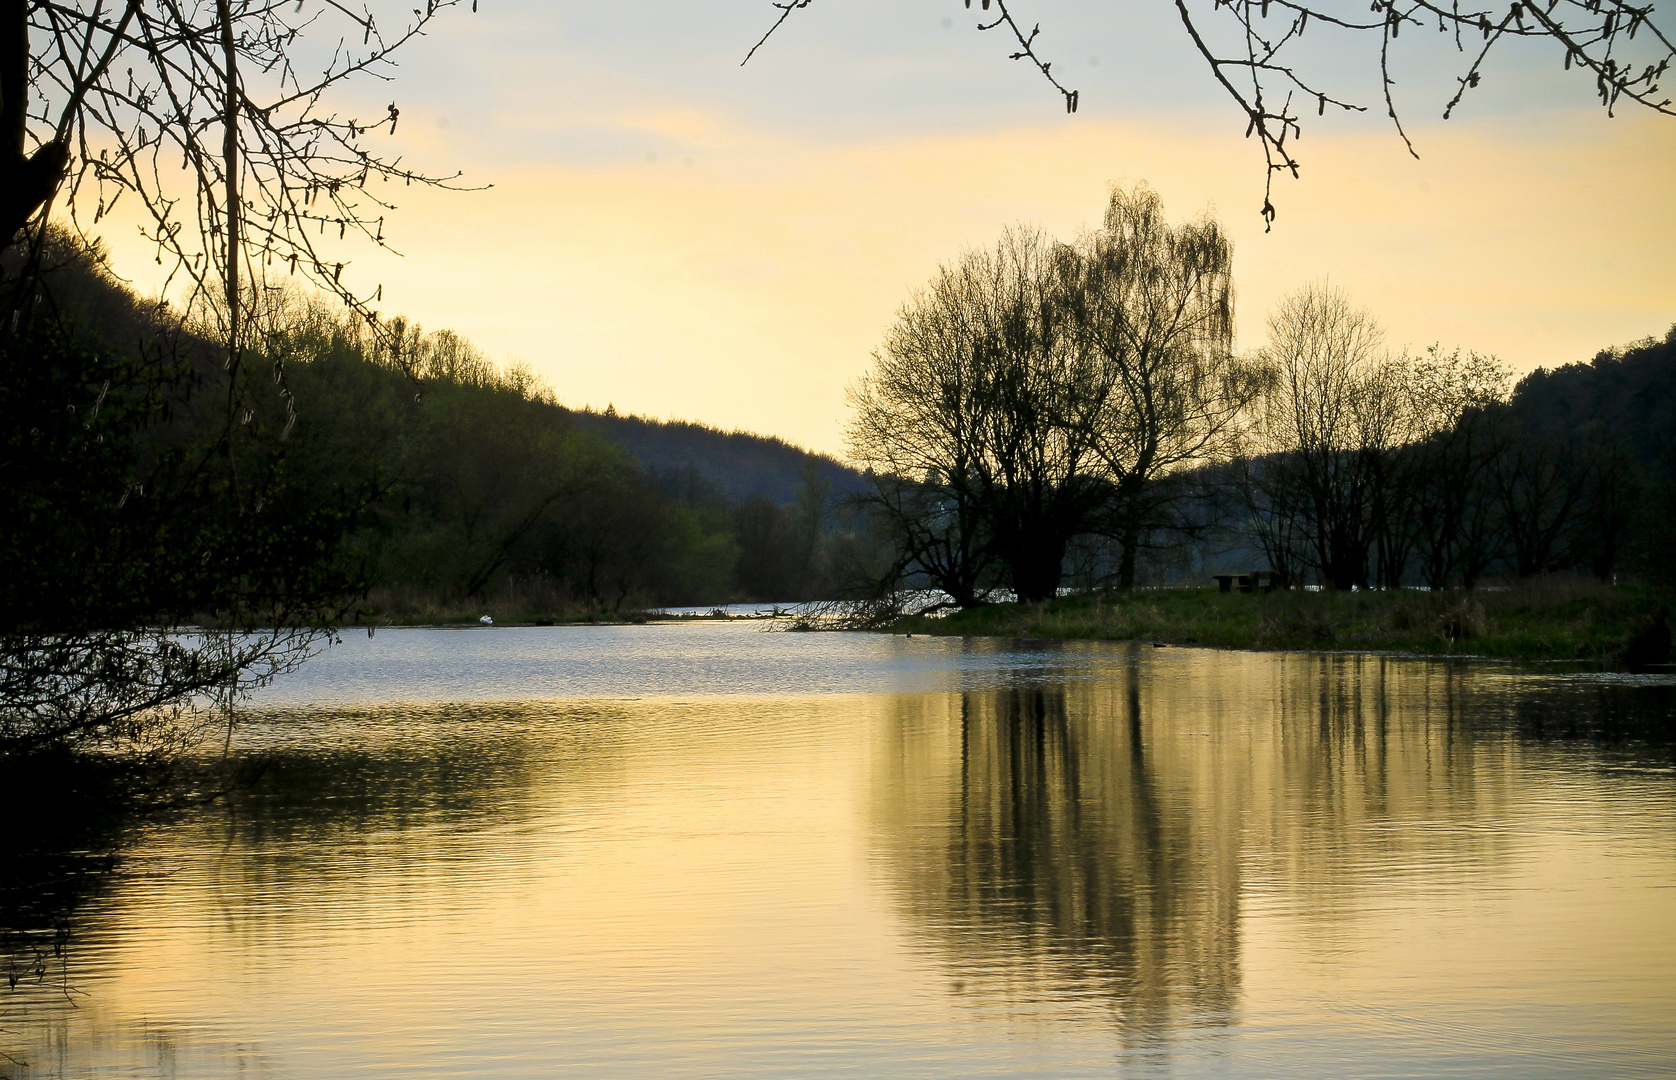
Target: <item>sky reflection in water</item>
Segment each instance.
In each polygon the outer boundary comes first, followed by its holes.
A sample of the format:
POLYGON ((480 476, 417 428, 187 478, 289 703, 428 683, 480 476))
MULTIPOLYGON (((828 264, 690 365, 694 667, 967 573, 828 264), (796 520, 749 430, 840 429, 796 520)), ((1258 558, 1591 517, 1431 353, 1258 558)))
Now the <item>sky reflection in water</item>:
POLYGON ((694 626, 472 631, 387 631, 345 643, 259 698, 239 744, 270 763, 253 790, 137 838, 107 893, 81 913, 70 972, 80 1009, 42 988, 14 990, 0 1019, 23 1076, 577 1076, 1668 1075, 1676 1066, 1676 796, 1667 744, 1628 738, 1671 710, 1671 689, 1528 676, 1505 666, 1363 657, 761 633, 753 626, 694 626))

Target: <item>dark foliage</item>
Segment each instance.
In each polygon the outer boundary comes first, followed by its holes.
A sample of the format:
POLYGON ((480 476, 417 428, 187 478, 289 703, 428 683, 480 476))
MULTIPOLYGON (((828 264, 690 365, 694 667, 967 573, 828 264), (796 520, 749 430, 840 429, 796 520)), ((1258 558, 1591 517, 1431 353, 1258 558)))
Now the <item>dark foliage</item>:
POLYGON ((375 619, 489 609, 516 593, 517 614, 561 617, 620 612, 649 605, 721 603, 737 598, 792 600, 816 596, 825 588, 823 553, 834 463, 772 439, 568 410, 523 370, 497 368, 455 335, 407 330, 401 367, 353 325, 298 304, 279 316, 269 348, 283 355, 298 414, 292 452, 321 488, 352 481, 381 493, 355 538, 368 561, 371 595, 363 615, 375 619), (646 465, 608 436, 626 431, 662 455, 663 470, 646 465), (801 474, 789 500, 779 501, 777 474, 794 461, 801 474), (756 480, 768 485, 768 492, 742 485, 756 480))
POLYGON ((145 756, 170 753, 203 732, 209 698, 230 702, 241 689, 295 663, 364 585, 360 567, 344 548, 370 493, 354 487, 300 484, 284 433, 290 427, 282 399, 270 385, 237 396, 211 349, 165 312, 140 305, 109 276, 97 251, 55 234, 39 264, 13 271, 0 285, 0 311, 8 312, 0 343, 0 552, 9 564, 0 592, 0 754, 34 753, 56 746, 99 746, 145 756))
MULTIPOLYGON (((1515 387, 1509 409, 1522 443, 1545 456, 1541 463, 1559 476, 1549 506, 1566 511, 1545 554, 1547 566, 1576 567, 1606 578, 1623 569, 1660 582, 1676 580, 1676 450, 1676 329, 1674 325, 1662 340, 1649 339, 1622 349, 1603 350, 1592 360, 1534 372, 1515 387)), ((1527 569, 1542 565, 1535 555, 1525 561, 1527 569)))

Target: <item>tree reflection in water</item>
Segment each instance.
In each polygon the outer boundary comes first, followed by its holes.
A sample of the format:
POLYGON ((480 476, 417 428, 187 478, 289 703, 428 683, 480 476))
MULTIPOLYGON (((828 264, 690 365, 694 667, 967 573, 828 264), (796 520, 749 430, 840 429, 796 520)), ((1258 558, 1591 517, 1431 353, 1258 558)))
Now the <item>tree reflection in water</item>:
POLYGON ((1049 679, 1013 688, 897 698, 876 757, 873 804, 881 865, 911 932, 939 958, 960 996, 980 1009, 1024 1017, 1045 1001, 1074 1001, 1110 1014, 1125 1048, 1142 1054, 1195 1030, 1236 1021, 1242 977, 1242 916, 1274 915, 1295 928, 1306 949, 1327 957, 1395 898, 1491 871, 1508 858, 1510 837, 1485 823, 1507 820, 1534 768, 1591 769, 1607 761, 1599 750, 1570 754, 1537 735, 1630 737, 1637 760, 1664 752, 1652 733, 1669 730, 1670 690, 1552 682, 1540 686, 1506 669, 1361 655, 1159 654, 1137 648, 1126 671, 1103 680, 1049 679))
POLYGON ((1066 997, 1100 1000, 1110 1007, 1125 1044, 1138 1049, 1161 1043, 1181 1024, 1225 1024, 1236 1005, 1239 982, 1237 810, 1233 803, 1207 817, 1183 805, 1151 760, 1139 676, 1133 671, 1121 682, 1074 693, 1058 685, 961 694, 949 761, 937 761, 934 700, 901 698, 897 750, 881 817, 900 826, 891 846, 904 906, 945 953, 959 991, 1014 1003, 1066 997), (955 775, 943 815, 921 801, 946 788, 928 773, 952 764, 955 775))

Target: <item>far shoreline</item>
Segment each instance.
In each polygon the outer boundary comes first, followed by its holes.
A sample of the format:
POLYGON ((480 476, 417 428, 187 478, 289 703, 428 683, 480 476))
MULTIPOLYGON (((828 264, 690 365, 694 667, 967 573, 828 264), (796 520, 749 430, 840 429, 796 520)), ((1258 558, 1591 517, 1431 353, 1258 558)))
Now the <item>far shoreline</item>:
POLYGON ((1487 660, 1535 664, 1573 663, 1636 670, 1669 666, 1671 659, 1670 610, 1676 606, 1676 588, 1639 585, 1609 585, 1586 578, 1548 578, 1499 588, 1445 591, 1401 590, 1222 592, 1215 587, 1165 587, 1079 594, 1036 603, 988 603, 935 615, 908 615, 870 624, 808 616, 809 605, 772 604, 773 614, 694 610, 556 611, 494 603, 468 607, 461 603, 375 610, 337 628, 339 633, 402 628, 466 629, 535 628, 750 622, 771 626, 792 619, 788 630, 851 629, 899 635, 1105 641, 1229 650, 1487 660))
POLYGON ((1221 592, 1214 587, 1149 589, 1063 597, 1046 602, 981 604, 942 616, 905 615, 880 628, 892 633, 1034 639, 1124 641, 1162 646, 1487 660, 1529 663, 1586 663, 1634 670, 1667 666, 1671 658, 1669 615, 1676 590, 1649 586, 1611 586, 1588 580, 1558 579, 1516 584, 1502 590, 1427 592, 1417 590, 1221 592))

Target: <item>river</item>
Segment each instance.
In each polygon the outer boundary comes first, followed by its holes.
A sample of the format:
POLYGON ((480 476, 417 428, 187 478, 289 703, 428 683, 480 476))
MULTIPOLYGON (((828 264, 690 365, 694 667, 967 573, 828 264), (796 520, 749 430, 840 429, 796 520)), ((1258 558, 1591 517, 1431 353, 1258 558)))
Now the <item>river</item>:
POLYGON ((60 970, 0 992, 0 1075, 27 1077, 545 1077, 1669 1076, 1676 1071, 1676 781, 1671 762, 1672 679, 1571 674, 1478 661, 819 633, 772 633, 738 622, 583 628, 388 629, 347 639, 252 699, 232 747, 255 779, 227 799, 142 826, 123 841, 114 874, 76 909, 60 970))

